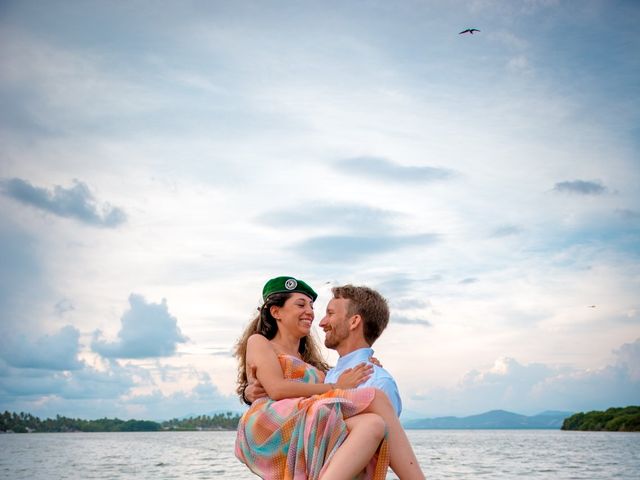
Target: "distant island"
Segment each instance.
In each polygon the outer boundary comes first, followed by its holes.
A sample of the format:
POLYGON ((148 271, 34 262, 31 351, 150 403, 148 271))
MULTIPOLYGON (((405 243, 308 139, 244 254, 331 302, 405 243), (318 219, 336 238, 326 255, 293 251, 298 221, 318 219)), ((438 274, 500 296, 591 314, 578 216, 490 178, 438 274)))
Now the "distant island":
MULTIPOLYGON (((594 411, 583 413, 548 411, 532 416, 526 416, 502 410, 495 410, 472 416, 458 417, 453 416, 407 420, 402 423, 406 429, 552 429, 594 431, 640 431, 640 406, 630 406, 623 408, 611 408, 605 411, 594 411)), ((74 419, 58 415, 54 418, 41 419, 28 413, 5 412, 0 415, 0 433, 67 432, 141 432, 166 431, 236 430, 241 414, 230 412, 196 416, 159 422, 144 420, 126 420, 105 418, 93 420, 74 419)))
POLYGON ((405 429, 560 429, 563 424, 564 419, 570 416, 574 412, 546 411, 534 416, 526 416, 502 410, 495 410, 476 415, 464 417, 456 417, 452 416, 444 417, 419 419, 403 422, 405 429))
POLYGON ((173 419, 168 421, 160 422, 145 420, 122 420, 117 418, 113 419, 104 418, 95 420, 74 419, 58 415, 54 418, 41 419, 28 413, 19 413, 5 411, 0 417, 0 433, 66 432, 139 432, 162 431, 187 431, 210 430, 236 430, 240 417, 237 413, 229 412, 211 415, 203 415, 181 419, 173 419))
POLYGON ((605 411, 592 411, 585 413, 577 413, 565 419, 562 426, 562 430, 599 431, 607 431, 636 432, 640 431, 640 406, 630 406, 622 408, 610 408, 605 411))

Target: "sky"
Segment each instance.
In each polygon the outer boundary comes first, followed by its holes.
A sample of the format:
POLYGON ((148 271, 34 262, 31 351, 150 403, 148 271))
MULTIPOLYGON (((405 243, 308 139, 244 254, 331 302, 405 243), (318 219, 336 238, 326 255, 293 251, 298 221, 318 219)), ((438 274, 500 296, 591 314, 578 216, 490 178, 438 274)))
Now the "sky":
MULTIPOLYGON (((259 307, 262 285, 270 278, 286 274, 305 280, 317 290, 316 333, 333 286, 348 283, 375 287, 389 300, 391 323, 373 348, 397 381, 404 404, 403 418, 475 414, 498 408, 529 415, 548 410, 583 411, 640 403, 640 43, 640 4, 634 1, 486 0, 201 1, 1 0, 0 9, 0 409, 49 416, 162 419, 244 409, 234 394, 237 369, 232 346, 259 307), (481 30, 472 35, 457 33, 471 27, 481 30)), ((333 365, 337 353, 323 351, 333 365)))

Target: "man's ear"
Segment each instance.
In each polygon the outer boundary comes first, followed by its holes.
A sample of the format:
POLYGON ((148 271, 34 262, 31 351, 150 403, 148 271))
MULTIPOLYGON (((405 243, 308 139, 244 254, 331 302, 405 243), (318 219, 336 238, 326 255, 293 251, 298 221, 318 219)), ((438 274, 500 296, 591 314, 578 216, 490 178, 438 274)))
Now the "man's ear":
POLYGON ((362 317, 358 314, 354 314, 356 315, 351 316, 349 320, 349 328, 350 330, 354 330, 358 328, 362 325, 362 317))

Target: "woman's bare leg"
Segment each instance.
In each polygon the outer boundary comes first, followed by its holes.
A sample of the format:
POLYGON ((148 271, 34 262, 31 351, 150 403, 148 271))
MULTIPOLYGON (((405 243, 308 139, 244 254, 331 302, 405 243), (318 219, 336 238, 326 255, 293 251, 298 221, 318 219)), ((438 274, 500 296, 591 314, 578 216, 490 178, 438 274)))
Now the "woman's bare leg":
POLYGON ((425 476, 421 470, 417 459, 406 434, 396 414, 394 409, 387 396, 382 391, 376 391, 376 396, 369 406, 365 411, 379 415, 384 421, 387 427, 390 459, 390 465, 395 474, 402 480, 424 480, 425 476))
POLYGON ((322 480, 351 480, 366 467, 376 451, 385 434, 385 424, 380 416, 372 413, 362 413, 345 420, 349 432, 345 440, 336 451, 321 477, 322 480))

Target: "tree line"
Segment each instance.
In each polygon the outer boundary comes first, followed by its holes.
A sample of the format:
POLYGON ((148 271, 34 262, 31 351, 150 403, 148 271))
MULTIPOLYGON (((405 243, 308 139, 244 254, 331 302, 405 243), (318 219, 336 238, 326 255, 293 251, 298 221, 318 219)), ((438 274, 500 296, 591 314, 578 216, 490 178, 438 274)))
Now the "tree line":
POLYGON ((111 419, 105 418, 93 420, 87 420, 71 418, 58 415, 54 418, 41 419, 28 413, 22 412, 18 413, 5 411, 0 416, 0 432, 26 433, 37 432, 99 432, 164 431, 168 430, 181 431, 210 430, 236 430, 241 415, 230 412, 211 415, 203 415, 181 419, 173 419, 168 421, 160 422, 145 420, 122 420, 117 418, 111 419))
POLYGON ((600 431, 624 431, 628 432, 635 431, 640 431, 640 406, 629 406, 621 408, 610 408, 605 411, 592 411, 585 413, 577 413, 565 419, 561 428, 563 430, 600 431))

